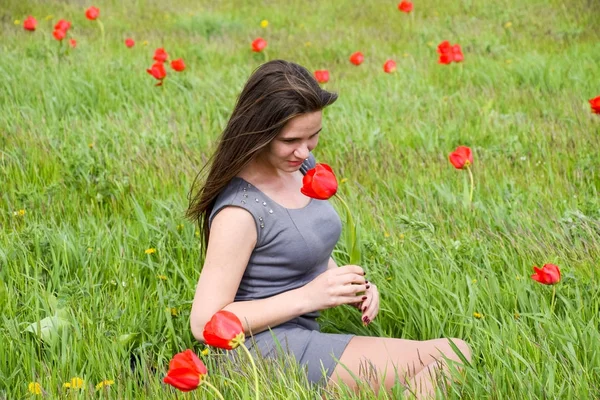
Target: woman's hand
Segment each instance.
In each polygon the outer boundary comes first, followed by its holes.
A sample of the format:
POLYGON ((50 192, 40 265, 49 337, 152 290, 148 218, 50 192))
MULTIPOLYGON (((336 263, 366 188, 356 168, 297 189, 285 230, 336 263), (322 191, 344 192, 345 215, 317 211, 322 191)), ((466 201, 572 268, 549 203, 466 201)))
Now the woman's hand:
POLYGON ((365 326, 372 322, 377 315, 379 310, 379 305, 380 301, 378 289, 373 283, 366 281, 366 289, 365 294, 366 298, 359 307, 359 309, 362 313, 362 321, 365 326))
POLYGON ((363 292, 367 292, 367 285, 364 276, 364 271, 360 266, 354 265, 348 265, 337 268, 328 269, 302 288, 302 295, 304 300, 308 302, 308 308, 312 311, 322 310, 345 304, 359 303, 368 300, 368 296, 363 292))

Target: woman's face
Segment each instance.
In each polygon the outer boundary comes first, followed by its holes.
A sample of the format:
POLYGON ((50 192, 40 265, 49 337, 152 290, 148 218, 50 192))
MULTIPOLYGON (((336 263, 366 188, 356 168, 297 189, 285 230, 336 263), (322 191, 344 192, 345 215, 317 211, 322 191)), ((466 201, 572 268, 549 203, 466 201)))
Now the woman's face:
POLYGON ((264 156, 266 161, 276 169, 287 172, 293 172, 299 169, 303 161, 309 157, 309 153, 316 147, 318 143, 319 133, 322 127, 322 111, 318 111, 299 115, 289 120, 277 137, 271 142, 264 156))

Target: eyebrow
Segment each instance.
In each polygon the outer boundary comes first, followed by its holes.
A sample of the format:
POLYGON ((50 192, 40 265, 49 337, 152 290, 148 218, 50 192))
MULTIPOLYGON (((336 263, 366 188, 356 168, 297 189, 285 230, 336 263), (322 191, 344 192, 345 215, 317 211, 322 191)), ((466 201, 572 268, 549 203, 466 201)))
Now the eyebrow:
MULTIPOLYGON (((288 140, 301 139, 297 137, 283 137, 279 139, 286 140, 288 140)), ((322 130, 322 128, 320 128, 320 129, 311 135, 312 136, 313 136, 321 132, 322 130)))

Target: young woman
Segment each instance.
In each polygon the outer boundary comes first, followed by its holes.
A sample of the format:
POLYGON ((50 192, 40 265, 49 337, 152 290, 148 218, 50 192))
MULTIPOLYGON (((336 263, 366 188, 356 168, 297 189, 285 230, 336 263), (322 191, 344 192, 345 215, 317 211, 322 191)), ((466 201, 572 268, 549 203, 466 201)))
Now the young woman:
MULTIPOLYGON (((303 174, 316 164, 311 151, 316 148, 322 127, 322 110, 337 100, 337 95, 322 89, 306 69, 291 62, 276 60, 261 65, 249 79, 240 95, 226 128, 223 132, 204 183, 191 198, 188 216, 201 225, 206 253, 191 311, 191 330, 200 342, 204 326, 215 312, 224 309, 235 313, 243 323, 253 349, 266 357, 277 356, 278 347, 293 355, 300 364, 306 366, 310 382, 333 384, 340 382, 357 388, 355 377, 368 382, 377 390, 381 383, 388 391, 398 379, 419 397, 431 396, 435 392, 436 374, 448 369, 446 360, 461 361, 447 339, 421 341, 322 333, 316 320, 321 310, 346 304, 359 308, 363 322, 368 324, 376 317, 379 309, 379 294, 376 285, 368 281, 362 267, 355 265, 337 266, 331 255, 341 232, 340 219, 329 201, 311 199, 301 193, 303 174)), ((454 338, 454 343, 466 358, 470 359, 469 347, 462 341, 454 338)))

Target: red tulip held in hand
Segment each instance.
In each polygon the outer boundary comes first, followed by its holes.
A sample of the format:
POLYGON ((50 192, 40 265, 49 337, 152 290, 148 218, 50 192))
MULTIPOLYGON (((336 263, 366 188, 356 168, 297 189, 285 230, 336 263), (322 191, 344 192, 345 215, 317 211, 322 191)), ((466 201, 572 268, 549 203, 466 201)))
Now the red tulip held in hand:
POLYGON ((133 47, 135 45, 135 41, 133 39, 129 38, 128 37, 125 41, 125 45, 129 48, 133 47))
POLYGON ((237 316, 231 312, 225 310, 221 310, 214 314, 209 322, 204 326, 203 336, 206 344, 215 347, 230 350, 234 349, 245 341, 245 333, 241 322, 237 316))
POLYGON ((594 98, 589 100, 590 106, 591 104, 591 109, 593 113, 600 114, 600 96, 598 96, 594 98))
POLYGON ((30 16, 29 16, 24 20, 23 25, 24 29, 30 31, 35 31, 35 30, 37 26, 37 21, 34 17, 30 16))
POLYGON ((155 50, 155 53, 153 59, 158 62, 162 63, 166 61, 168 59, 168 55, 164 48, 159 48, 155 50))
POLYGON ((383 69, 385 73, 393 73, 395 70, 396 72, 396 62, 390 59, 384 63, 383 69))
POLYGON ((256 39, 251 43, 252 51, 257 52, 262 52, 267 46, 267 41, 260 37, 256 39))
POLYGON ((185 69, 185 65, 183 60, 181 59, 182 58, 178 59, 171 61, 171 67, 176 71, 180 72, 184 70, 185 69))
POLYGON ((322 200, 327 200, 337 193, 338 185, 337 179, 330 166, 326 164, 318 163, 315 167, 306 173, 303 178, 303 185, 300 191, 305 195, 312 198, 322 200))
POLYGON ((77 45, 77 41, 74 39, 70 39, 69 42, 69 46, 70 44, 71 48, 75 48, 77 45))
POLYGON ((473 164, 473 156, 470 148, 465 146, 458 146, 454 152, 450 153, 449 160, 454 167, 458 169, 462 169, 469 166, 473 164))
POLYGON ((206 366, 204 364, 191 349, 186 350, 186 351, 176 354, 170 362, 168 374, 163 380, 163 382, 173 386, 181 391, 186 392, 196 389, 202 382, 202 380, 208 373, 206 366))
POLYGON ((66 31, 62 30, 54 30, 53 33, 54 38, 59 41, 62 41, 66 35, 66 31))
POLYGON ((160 62, 155 62, 150 69, 147 69, 147 72, 153 76, 156 79, 160 81, 156 86, 158 86, 162 85, 162 81, 166 76, 166 71, 164 67, 164 64, 160 62))
POLYGON ((409 1, 404 1, 406 0, 402 1, 398 4, 398 9, 403 12, 408 13, 412 11, 413 9, 413 3, 409 1))
POLYGON ((318 70, 314 71, 314 76, 316 80, 320 83, 326 83, 329 81, 330 77, 329 71, 327 70, 318 70))
POLYGON ((99 17, 100 11, 97 7, 92 6, 87 9, 85 13, 86 18, 90 20, 95 20, 99 17))
POLYGON ((545 264, 541 269, 536 266, 533 267, 535 272, 531 277, 534 280, 540 283, 547 285, 553 285, 559 282, 561 277, 560 271, 559 267, 553 264, 545 264))
POLYGON ((364 54, 359 51, 352 54, 349 59, 351 63, 357 66, 363 63, 364 59, 364 54))
POLYGON ((58 23, 54 26, 54 30, 60 30, 65 32, 69 30, 71 26, 71 24, 70 22, 63 19, 62 19, 57 22, 58 23))

